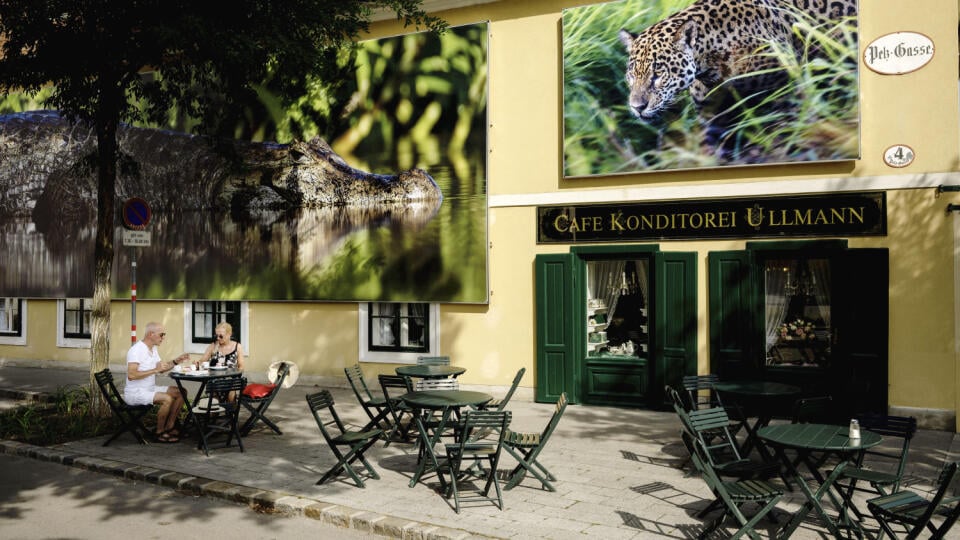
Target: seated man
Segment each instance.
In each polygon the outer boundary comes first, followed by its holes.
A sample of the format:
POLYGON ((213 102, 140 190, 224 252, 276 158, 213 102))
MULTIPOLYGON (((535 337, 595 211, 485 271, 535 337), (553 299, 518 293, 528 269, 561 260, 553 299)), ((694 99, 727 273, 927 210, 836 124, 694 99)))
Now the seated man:
POLYGON ((127 354, 127 382, 124 388, 124 400, 130 405, 149 405, 155 403, 161 405, 157 415, 156 438, 157 442, 168 443, 179 442, 179 434, 174 429, 178 414, 184 404, 184 397, 176 386, 156 386, 156 375, 171 370, 173 366, 189 358, 189 354, 183 354, 171 362, 161 361, 158 350, 159 345, 165 336, 163 326, 158 323, 151 322, 146 325, 146 331, 144 337, 130 348, 127 354))

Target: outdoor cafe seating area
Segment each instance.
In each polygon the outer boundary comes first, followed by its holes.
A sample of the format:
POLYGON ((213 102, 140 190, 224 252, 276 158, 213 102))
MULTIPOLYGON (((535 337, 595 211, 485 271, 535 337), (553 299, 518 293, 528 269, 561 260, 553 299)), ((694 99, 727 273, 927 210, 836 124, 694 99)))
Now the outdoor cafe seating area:
MULTIPOLYGON (((360 406, 370 419, 363 427, 345 422, 338 412, 339 405, 328 389, 305 395, 307 407, 336 462, 319 477, 317 485, 347 477, 357 488, 369 487, 369 481, 382 478, 364 454, 375 444, 402 444, 414 447, 417 457, 408 485, 413 489, 428 475, 439 484, 439 493, 450 500, 453 510, 459 514, 462 502, 486 501, 502 510, 504 506, 503 490, 515 488, 529 473, 534 482, 540 482, 545 490, 554 491, 555 476, 537 459, 566 408, 566 396, 561 397, 543 432, 511 431, 509 403, 526 370, 521 367, 507 392, 496 398, 487 392, 460 389, 457 377, 467 370, 450 364, 449 357, 420 357, 417 364, 396 367, 396 375, 378 374, 380 393, 371 390, 358 363, 343 370, 360 406), (500 458, 506 452, 517 462, 501 479, 500 458)), ((179 427, 185 437, 196 439, 196 448, 209 457, 212 451, 231 448, 245 452, 244 442, 258 423, 278 435, 283 435, 281 427, 267 415, 270 404, 282 389, 296 383, 296 363, 281 361, 271 366, 268 384, 249 383, 241 370, 233 368, 178 369, 170 375, 184 396, 185 406, 179 427), (247 416, 241 424, 241 412, 246 410, 247 416)), ((107 446, 124 433, 131 433, 140 444, 146 444, 151 436, 142 419, 153 407, 130 407, 124 403, 108 369, 98 374, 101 390, 111 405, 120 427, 103 445, 107 446)))
POLYGON ((800 397, 800 388, 780 383, 750 382, 723 382, 713 374, 684 377, 682 390, 666 386, 665 391, 679 420, 681 439, 695 470, 716 498, 696 515, 709 520, 699 537, 724 529, 732 532, 731 538, 760 538, 758 523, 765 519, 773 522, 775 538, 790 538, 805 520, 813 518, 823 525, 831 538, 945 538, 960 516, 960 492, 952 484, 957 475, 957 461, 945 461, 933 496, 917 493, 905 487, 904 471, 910 459, 910 443, 917 431, 916 418, 873 414, 857 415, 846 424, 836 416, 830 396, 800 397), (802 505, 781 523, 772 512, 787 492, 802 493, 802 505), (794 398, 790 418, 775 419, 776 402, 794 398), (867 492, 866 498, 854 498, 855 492, 867 492))
MULTIPOLYGON (((360 365, 349 366, 341 385, 300 383, 278 391, 272 405, 261 414, 281 430, 281 434, 259 419, 243 438, 244 452, 235 443, 225 448, 209 448, 209 457, 189 437, 182 445, 140 444, 124 431, 102 448, 105 437, 69 444, 144 467, 166 469, 502 537, 552 507, 555 518, 568 525, 585 520, 605 523, 621 532, 676 538, 727 538, 743 529, 743 536, 757 530, 760 537, 830 538, 834 533, 820 512, 834 521, 841 536, 857 536, 853 524, 840 522, 840 508, 847 499, 834 487, 824 492, 809 468, 811 464, 831 486, 849 485, 852 466, 841 466, 836 452, 810 452, 803 457, 793 448, 782 451, 793 467, 787 466, 767 429, 793 425, 793 415, 808 426, 817 426, 822 402, 771 419, 766 426, 751 414, 740 414, 733 394, 716 392, 721 411, 711 404, 710 385, 732 384, 729 381, 689 381, 701 403, 691 406, 691 392, 683 386, 676 401, 691 425, 678 412, 567 405, 565 398, 558 403, 533 403, 528 389, 463 386, 460 376, 437 377, 455 388, 423 390, 434 383, 420 382, 421 392, 437 392, 438 404, 429 409, 407 394, 416 394, 418 382, 434 379, 365 373, 360 365), (458 405, 459 415, 441 404, 445 392, 479 392, 492 398, 483 405, 458 405), (697 435, 730 431, 733 448, 723 450, 724 439, 697 435), (468 416, 473 412, 508 412, 512 414, 476 418, 468 429, 468 416), (741 452, 741 458, 721 461, 725 452, 741 452), (805 480, 814 504, 795 479, 805 480), (330 412, 332 408, 344 426, 340 428, 330 412), (496 429, 496 422, 507 422, 506 429, 496 429), (381 388, 381 380, 399 385, 381 388)), ((887 525, 898 537, 906 537, 904 527, 896 525, 900 504, 933 508, 943 465, 958 452, 930 452, 929 438, 937 433, 924 432, 918 452, 914 438, 908 446, 905 472, 897 491, 886 490, 894 498, 861 491, 884 478, 869 477, 883 458, 867 455, 846 512, 850 521, 862 514, 863 537, 875 537, 883 525, 873 516, 884 515, 887 525)), ((889 451, 903 448, 902 439, 880 432, 884 430, 864 416, 860 440, 867 450, 889 451), (883 440, 876 448, 867 432, 874 430, 883 440)), ((953 504, 955 493, 947 485, 957 483, 948 467, 941 502, 953 504)), ((550 521, 537 525, 538 536, 561 537, 550 521)), ((931 523, 943 525, 945 516, 931 513, 931 523)), ((849 426, 833 426, 833 435, 846 434, 849 426)), ((242 407, 239 425, 251 411, 242 407)), ((247 373, 252 382, 263 374, 247 373)), ((436 371, 437 367, 405 367, 436 371)), ((890 427, 910 431, 912 425, 890 427)))

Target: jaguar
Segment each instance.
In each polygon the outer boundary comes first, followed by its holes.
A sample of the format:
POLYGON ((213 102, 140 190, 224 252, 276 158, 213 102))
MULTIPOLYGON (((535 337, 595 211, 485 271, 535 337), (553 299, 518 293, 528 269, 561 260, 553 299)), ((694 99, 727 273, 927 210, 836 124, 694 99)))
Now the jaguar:
POLYGON ((697 107, 702 108, 711 92, 722 86, 741 95, 749 95, 781 86, 785 79, 777 59, 773 55, 757 53, 773 43, 796 47, 793 29, 798 20, 798 12, 808 14, 817 23, 835 21, 847 16, 856 16, 857 0, 698 0, 686 8, 663 19, 638 34, 621 28, 618 36, 628 52, 626 79, 629 89, 628 105, 633 115, 645 121, 657 120, 687 89, 697 107))

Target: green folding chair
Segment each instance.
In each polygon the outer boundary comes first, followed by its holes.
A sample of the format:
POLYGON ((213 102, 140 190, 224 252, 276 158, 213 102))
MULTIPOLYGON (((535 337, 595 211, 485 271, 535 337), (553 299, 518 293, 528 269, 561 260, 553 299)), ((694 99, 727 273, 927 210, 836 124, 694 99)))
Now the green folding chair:
POLYGON ((501 511, 503 507, 503 498, 497 475, 497 469, 503 445, 504 437, 512 415, 509 411, 477 411, 469 410, 465 414, 458 442, 445 444, 446 461, 440 466, 439 473, 448 473, 450 477, 449 489, 454 498, 455 512, 460 513, 461 501, 472 502, 478 500, 494 502, 501 511), (464 497, 461 492, 468 473, 468 466, 474 482, 483 482, 483 486, 478 495, 471 497, 464 497), (477 437, 481 433, 496 433, 496 438, 486 439, 477 437), (486 461, 486 468, 473 466, 486 461), (490 495, 491 486, 495 491, 495 496, 490 495))
POLYGON ((898 524, 906 528, 906 540, 918 538, 926 529, 932 534, 929 538, 936 540, 944 538, 960 516, 960 496, 947 496, 958 473, 959 462, 951 462, 943 468, 938 480, 938 488, 932 499, 928 500, 912 491, 904 490, 885 496, 868 500, 867 505, 869 510, 881 525, 883 532, 895 539, 899 538, 891 525, 898 524), (936 515, 941 515, 945 518, 937 524, 933 521, 936 515))
POLYGON ((754 526, 772 511, 783 495, 783 491, 763 480, 746 480, 724 481, 710 464, 706 456, 706 451, 701 442, 686 431, 682 435, 685 444, 690 452, 692 462, 717 499, 706 508, 714 508, 722 505, 725 511, 701 532, 699 538, 705 538, 722 524, 727 516, 733 515, 741 526, 729 539, 737 539, 745 535, 756 540, 760 540, 761 536, 755 531, 754 526), (741 508, 748 503, 758 504, 760 508, 752 517, 747 518, 741 508))
MULTIPOLYGON (((683 427, 683 435, 697 440, 703 449, 703 457, 719 476, 741 480, 766 480, 780 474, 780 463, 772 460, 760 462, 742 457, 735 440, 729 429, 729 422, 724 409, 720 407, 687 412, 678 411, 683 427)), ((720 502, 719 500, 699 513, 698 517, 705 515, 714 509, 720 502)))
POLYGON ((368 426, 375 426, 385 430, 392 429, 389 419, 390 412, 388 407, 386 398, 382 396, 374 396, 365 382, 361 368, 359 364, 344 368, 345 375, 354 393, 365 412, 370 419, 368 426))
POLYGON ((871 414, 858 415, 860 428, 883 435, 884 441, 881 445, 864 450, 858 457, 855 465, 845 467, 835 483, 835 487, 844 500, 844 505, 855 513, 858 519, 863 520, 863 513, 850 502, 855 491, 882 496, 898 491, 906 466, 911 441, 917 430, 917 420, 913 417, 871 414))
POLYGON ((403 442, 408 442, 413 434, 410 429, 414 426, 413 417, 414 411, 398 397, 413 390, 410 379, 404 376, 384 374, 379 374, 378 378, 386 403, 387 409, 392 419, 390 431, 385 438, 385 446, 389 445, 391 441, 396 440, 403 442))
POLYGON ((538 460, 539 456, 559 422, 568 404, 567 395, 563 392, 557 402, 554 412, 544 430, 540 433, 525 433, 508 430, 504 435, 503 444, 506 451, 518 461, 518 465, 512 470, 505 485, 505 489, 511 489, 519 484, 528 472, 540 481, 545 488, 550 491, 557 491, 551 482, 557 479, 538 460))
POLYGON ((104 398, 107 402, 119 424, 118 428, 114 434, 104 442, 102 446, 107 446, 125 432, 131 433, 141 445, 145 445, 150 434, 143 422, 143 417, 154 409, 156 405, 139 405, 133 406, 126 403, 114 382, 113 376, 108 367, 94 374, 95 380, 104 398))
POLYGON ((479 409, 500 411, 504 410, 515 392, 525 373, 525 368, 521 367, 516 374, 508 391, 503 398, 498 399, 494 399, 478 407, 479 409))
POLYGON ((337 459, 337 463, 327 471, 317 483, 319 485, 339 475, 342 470, 351 477, 358 487, 365 487, 364 482, 353 468, 352 464, 357 461, 361 462, 372 479, 380 479, 379 475, 364 457, 364 452, 382 436, 383 430, 376 428, 368 428, 360 430, 348 430, 335 410, 333 398, 328 390, 324 390, 306 396, 306 401, 325 440, 337 459), (347 451, 341 451, 340 447, 345 447, 347 451))

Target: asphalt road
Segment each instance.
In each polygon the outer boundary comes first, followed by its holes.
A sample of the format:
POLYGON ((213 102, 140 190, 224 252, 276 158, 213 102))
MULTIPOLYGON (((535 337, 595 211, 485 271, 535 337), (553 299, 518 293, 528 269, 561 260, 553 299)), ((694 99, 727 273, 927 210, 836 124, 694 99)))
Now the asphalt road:
POLYGON ((33 539, 153 539, 228 538, 232 540, 249 539, 285 539, 313 537, 343 539, 377 539, 381 537, 338 528, 307 518, 257 513, 247 507, 215 499, 182 494, 171 489, 142 482, 136 482, 53 463, 0 454, 0 537, 10 540, 33 539))

